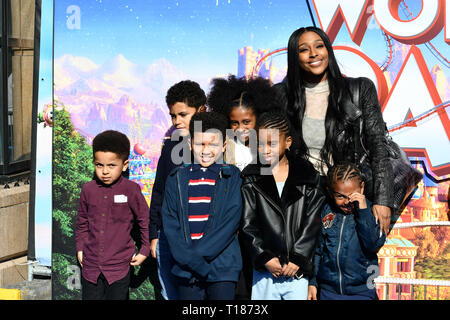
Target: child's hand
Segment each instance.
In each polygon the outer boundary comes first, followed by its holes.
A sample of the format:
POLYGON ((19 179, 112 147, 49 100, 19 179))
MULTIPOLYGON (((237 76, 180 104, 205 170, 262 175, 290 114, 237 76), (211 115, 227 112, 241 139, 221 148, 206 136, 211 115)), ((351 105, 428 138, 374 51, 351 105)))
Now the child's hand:
POLYGON ((281 275, 282 269, 282 267, 277 257, 274 257, 265 264, 266 269, 276 278, 281 275))
POLYGON ((142 264, 142 263, 147 257, 141 254, 136 254, 138 255, 133 256, 131 260, 130 265, 134 266, 138 266, 142 264))
POLYGON ((352 193, 349 197, 349 201, 352 202, 358 202, 360 210, 361 209, 365 209, 367 208, 367 204, 365 196, 362 194, 358 193, 354 192, 356 193, 352 193))
POLYGON ((78 251, 77 254, 77 258, 81 266, 82 267, 83 267, 82 263, 83 257, 83 251, 78 251))
POLYGON ((286 277, 294 277, 298 270, 299 270, 299 266, 291 262, 287 263, 289 264, 285 264, 282 268, 282 273, 280 274, 286 277))
POLYGON ((150 243, 150 248, 151 256, 154 258, 156 258, 156 249, 158 241, 158 239, 156 238, 154 239, 152 239, 150 243))
POLYGON ((308 288, 308 293, 307 300, 317 300, 317 288, 315 286, 311 285, 309 285, 308 288))

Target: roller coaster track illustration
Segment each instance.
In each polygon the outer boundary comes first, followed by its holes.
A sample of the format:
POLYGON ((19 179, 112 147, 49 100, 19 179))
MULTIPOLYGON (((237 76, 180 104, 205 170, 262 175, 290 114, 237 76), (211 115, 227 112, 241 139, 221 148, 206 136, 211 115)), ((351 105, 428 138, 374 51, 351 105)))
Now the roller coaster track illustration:
POLYGON ((450 226, 450 221, 419 221, 417 222, 406 222, 396 223, 392 225, 392 229, 403 229, 407 228, 426 227, 439 226, 443 226, 447 227, 450 226))
MULTIPOLYGON (((270 52, 263 56, 258 60, 253 68, 251 73, 250 78, 253 78, 258 75, 259 70, 262 63, 264 61, 269 57, 273 57, 285 53, 283 52, 287 52, 287 48, 280 48, 270 52)), ((393 53, 392 38, 384 32, 382 32, 383 36, 385 40, 388 53, 387 57, 385 61, 380 67, 380 68, 383 72, 389 67, 392 62, 393 58, 393 53)))
POLYGON ((422 279, 400 278, 388 277, 380 276, 374 279, 375 284, 376 283, 382 284, 393 284, 414 285, 435 286, 444 286, 449 287, 450 285, 450 281, 448 280, 442 280, 422 279))
POLYGON ((389 132, 393 132, 401 129, 407 126, 417 125, 417 122, 421 121, 435 113, 439 113, 444 112, 447 107, 450 106, 450 100, 448 100, 438 105, 431 108, 425 112, 413 118, 407 120, 403 122, 390 126, 388 129, 389 132))
POLYGON ((285 52, 287 52, 287 48, 281 48, 270 52, 260 58, 256 63, 252 70, 252 72, 250 76, 250 78, 253 78, 258 75, 259 70, 261 63, 269 57, 274 55, 277 56, 285 52))
MULTIPOLYGON (((424 44, 434 57, 435 57, 443 64, 448 68, 450 68, 450 61, 441 54, 437 49, 431 42, 432 41, 429 41, 425 43, 424 44)), ((402 5, 401 8, 404 14, 410 18, 411 19, 415 18, 414 17, 411 11, 404 0, 401 0, 400 4, 402 5)))
POLYGON ((386 43, 387 53, 388 54, 386 59, 384 63, 380 66, 381 71, 383 72, 389 67, 393 60, 393 51, 392 38, 387 34, 383 31, 382 32, 382 33, 386 43))
MULTIPOLYGON (((382 29, 382 33, 386 46, 387 56, 385 60, 381 65, 380 68, 383 72, 386 71, 391 64, 392 63, 394 54, 392 37, 385 33, 382 29)), ((445 57, 442 54, 429 40, 428 42, 424 43, 425 46, 436 59, 448 68, 450 67, 450 61, 445 57)), ((268 53, 259 59, 255 65, 253 69, 251 74, 251 78, 258 75, 259 69, 262 62, 266 59, 271 56, 280 54, 285 52, 288 48, 280 48, 268 53)), ((405 15, 412 19, 415 18, 404 0, 401 0, 400 7, 405 15)), ((310 11, 311 18, 314 23, 314 19, 310 11)), ((306 1, 310 10, 308 1, 306 1)))
MULTIPOLYGON (((393 60, 393 51, 392 38, 387 34, 383 31, 382 32, 383 36, 386 44, 387 56, 380 68, 383 72, 389 67, 393 60)), ((284 53, 287 52, 287 48, 280 48, 270 52, 263 56, 258 60, 253 68, 251 73, 250 78, 253 78, 258 75, 260 67, 263 61, 264 61, 269 57, 274 57, 284 53)))

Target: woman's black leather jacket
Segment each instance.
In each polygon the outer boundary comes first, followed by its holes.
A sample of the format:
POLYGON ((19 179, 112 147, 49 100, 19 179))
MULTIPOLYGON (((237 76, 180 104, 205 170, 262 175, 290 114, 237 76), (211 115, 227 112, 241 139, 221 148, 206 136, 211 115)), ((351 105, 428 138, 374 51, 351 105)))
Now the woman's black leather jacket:
MULTIPOLYGON (((334 121, 334 125, 333 136, 331 140, 337 147, 332 155, 333 162, 346 161, 355 162, 355 159, 360 159, 364 154, 360 141, 362 142, 369 153, 369 158, 373 175, 373 184, 365 186, 365 194, 375 205, 393 206, 393 175, 392 168, 388 160, 388 152, 385 143, 386 125, 383 119, 375 86, 370 79, 361 77, 362 78, 345 78, 347 83, 346 88, 342 90, 339 100, 339 107, 344 114, 342 121, 334 121), (351 89, 350 91, 349 86, 350 81, 353 81, 355 86, 359 86, 359 102, 353 102, 351 89), (363 125, 363 137, 359 136, 359 125, 361 116, 363 125), (356 139, 360 140, 355 143, 356 139)), ((281 82, 274 86, 277 96, 278 103, 286 113, 288 109, 288 101, 285 83, 281 82)))

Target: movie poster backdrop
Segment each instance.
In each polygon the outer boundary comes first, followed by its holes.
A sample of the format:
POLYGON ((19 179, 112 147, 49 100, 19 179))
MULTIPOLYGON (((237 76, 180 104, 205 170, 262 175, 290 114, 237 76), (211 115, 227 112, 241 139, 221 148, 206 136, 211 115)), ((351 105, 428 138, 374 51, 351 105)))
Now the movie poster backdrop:
MULTIPOLYGON (((168 88, 177 82, 187 79, 197 81, 208 94, 211 79, 230 75, 268 78, 274 83, 280 82, 286 74, 286 47, 289 36, 297 28, 314 24, 325 30, 331 38, 343 73, 349 76, 364 76, 372 79, 377 88, 385 120, 393 138, 406 152, 413 166, 422 171, 424 176, 408 205, 394 218, 395 224, 385 245, 379 252, 380 269, 367 270, 375 281, 380 299, 450 299, 449 279, 450 263, 448 202, 450 173, 449 82, 448 17, 445 13, 444 1, 315 0, 307 1, 196 0, 144 1, 60 0, 54 2, 54 27, 53 174, 52 267, 53 299, 81 299, 80 268, 76 258, 74 231, 81 185, 93 178, 92 138, 108 128, 126 133, 131 142, 129 179, 138 183, 149 205, 163 138, 171 125, 165 98, 168 88), (431 286, 429 280, 439 280, 431 286)), ((133 269, 130 299, 160 299, 155 259, 148 258, 143 266, 133 269)))

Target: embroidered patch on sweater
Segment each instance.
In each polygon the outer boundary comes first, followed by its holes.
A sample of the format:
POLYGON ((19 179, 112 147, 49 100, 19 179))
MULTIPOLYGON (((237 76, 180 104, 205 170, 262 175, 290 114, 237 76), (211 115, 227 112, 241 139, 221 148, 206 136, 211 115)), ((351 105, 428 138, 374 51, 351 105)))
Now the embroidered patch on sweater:
POLYGON ((331 213, 330 213, 326 215, 322 220, 324 228, 327 229, 331 227, 333 223, 334 217, 335 219, 335 214, 331 213))

